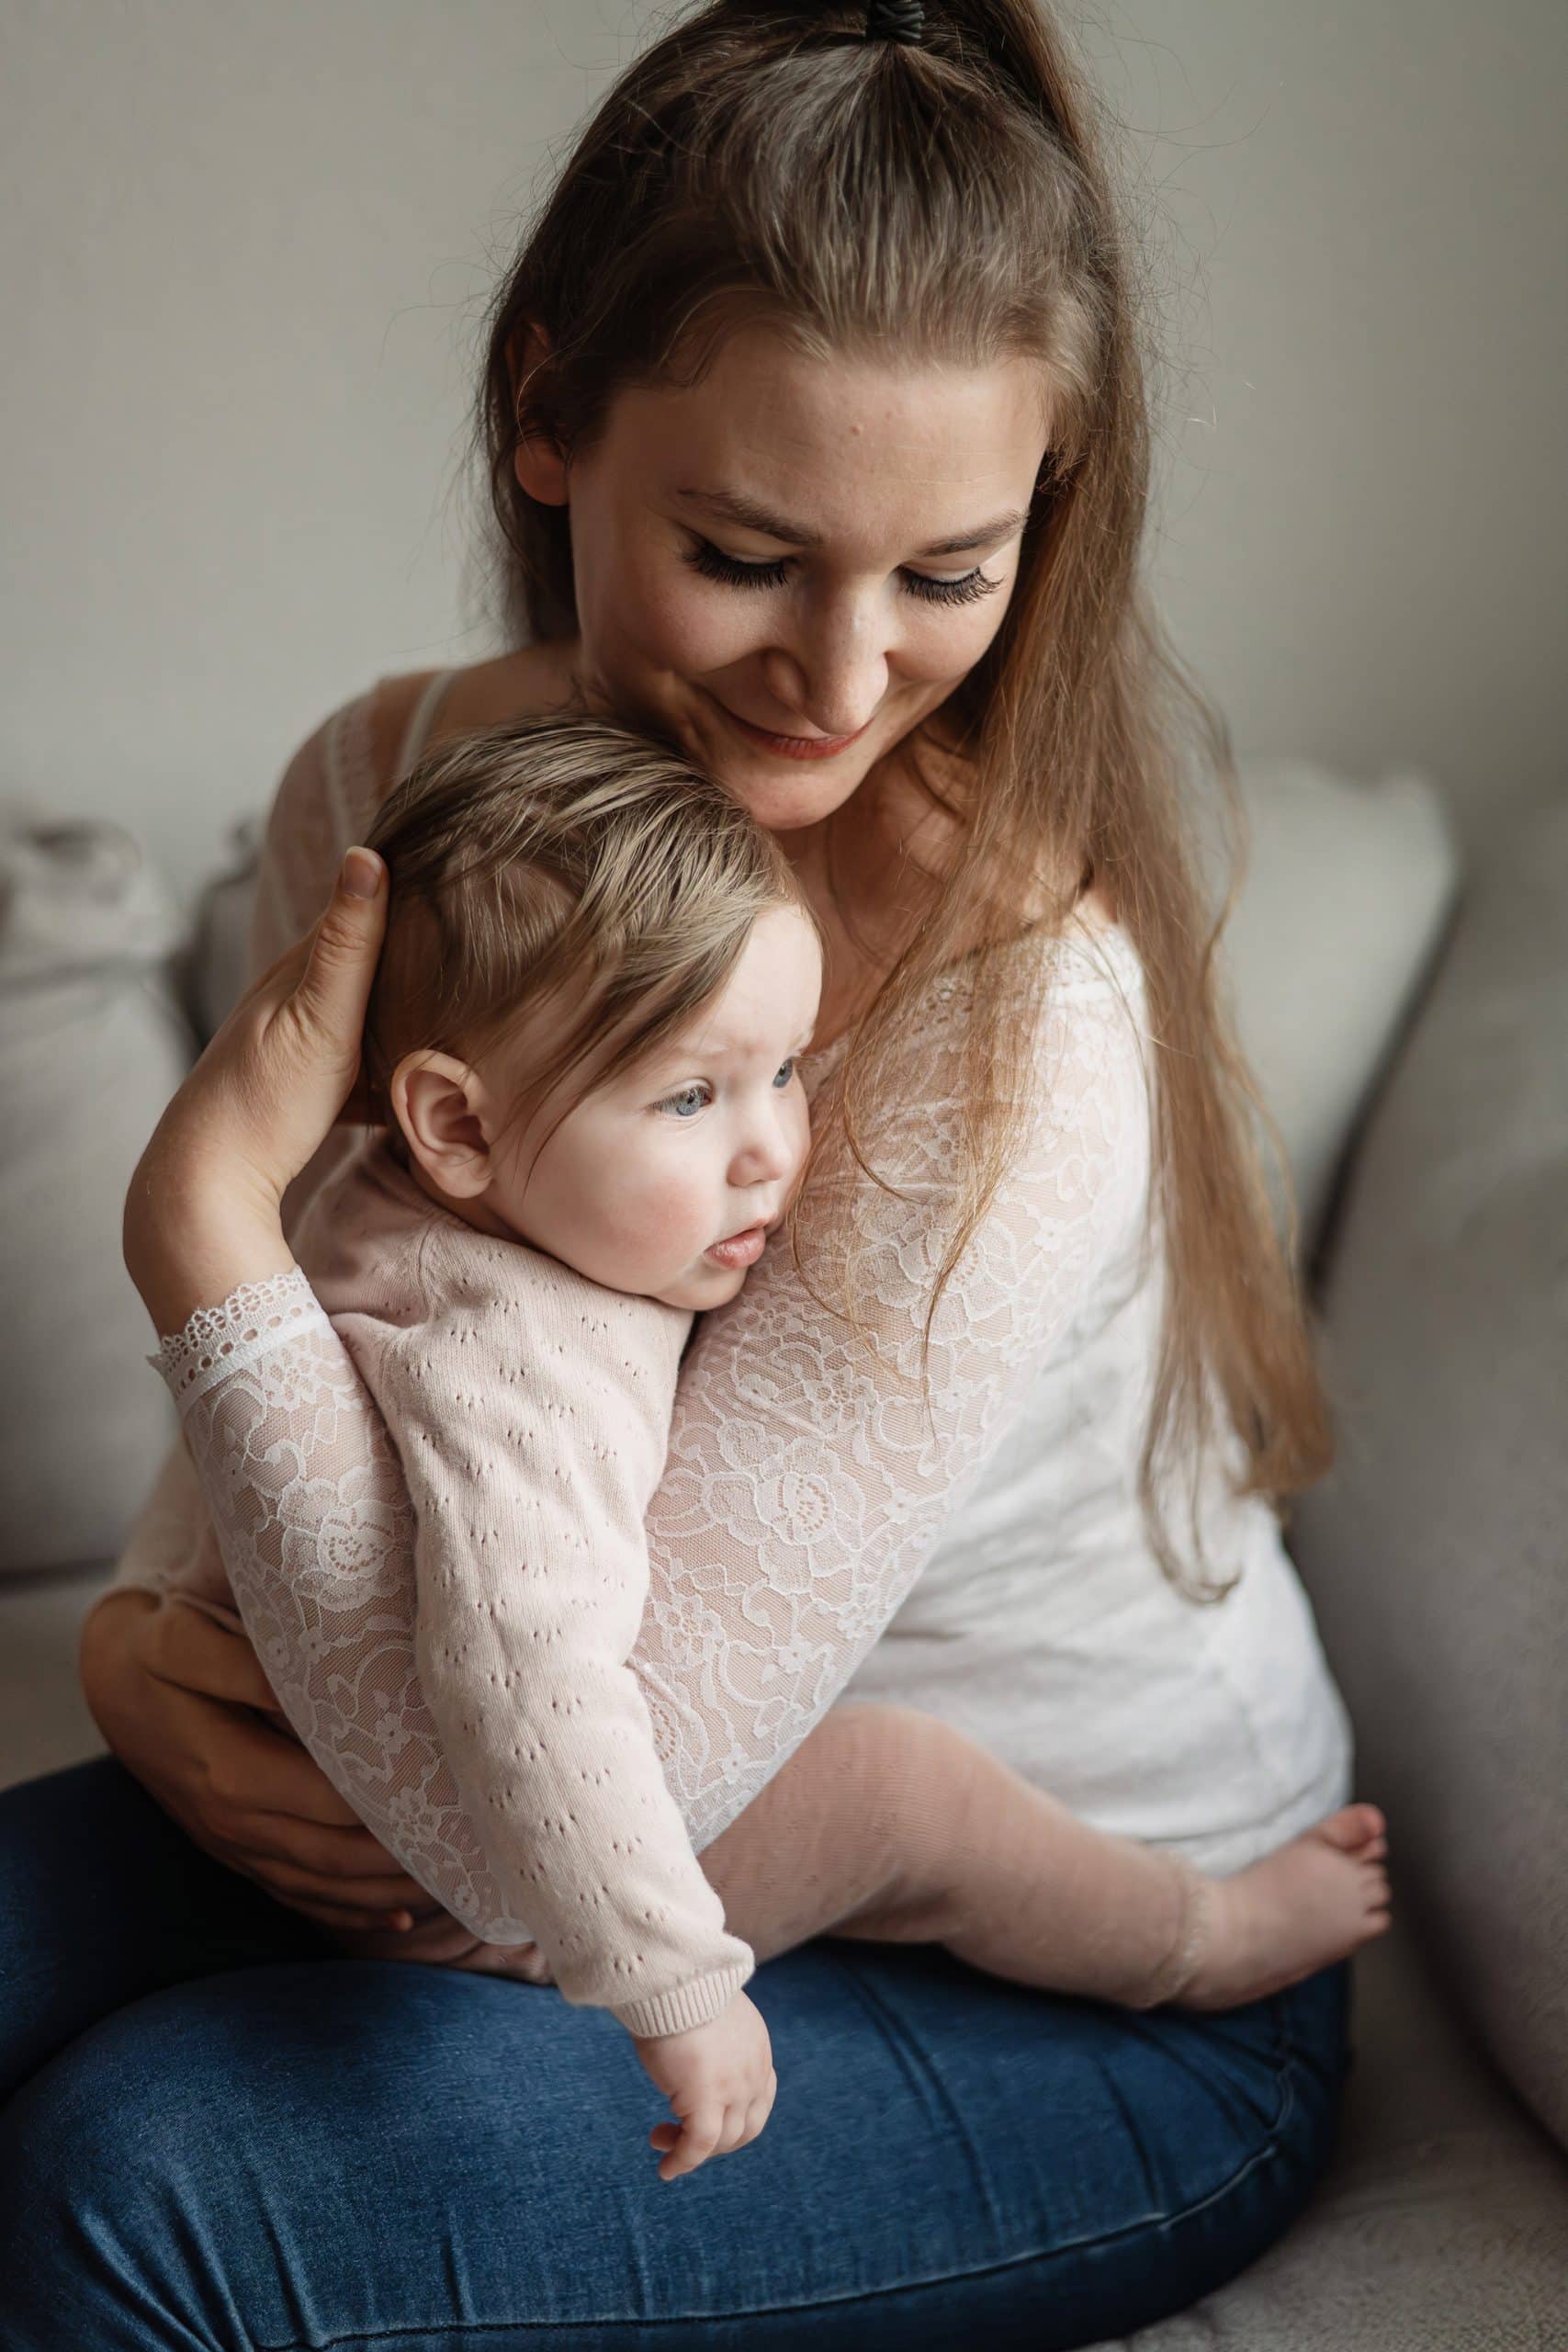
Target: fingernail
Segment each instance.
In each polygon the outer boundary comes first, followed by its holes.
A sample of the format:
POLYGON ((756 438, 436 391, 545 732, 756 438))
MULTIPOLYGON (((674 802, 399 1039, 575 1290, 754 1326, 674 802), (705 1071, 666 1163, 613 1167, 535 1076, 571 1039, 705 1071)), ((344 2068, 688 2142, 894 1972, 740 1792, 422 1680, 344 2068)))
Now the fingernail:
POLYGON ((344 859, 341 878, 344 888, 349 894, 367 899, 374 898, 378 888, 383 864, 375 853, 362 847, 353 847, 348 850, 344 859))

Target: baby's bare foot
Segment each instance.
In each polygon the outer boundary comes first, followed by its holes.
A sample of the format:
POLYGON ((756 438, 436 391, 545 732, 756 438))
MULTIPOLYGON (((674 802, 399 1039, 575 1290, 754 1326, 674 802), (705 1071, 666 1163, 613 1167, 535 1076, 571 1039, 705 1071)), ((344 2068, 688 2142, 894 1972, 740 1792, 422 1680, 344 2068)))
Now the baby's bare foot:
POLYGON ((1228 2009, 1270 1995, 1351 1953, 1390 1926, 1390 1891, 1384 1864, 1387 1849, 1385 1816, 1373 1804, 1355 1804, 1335 1813, 1282 1848, 1231 1877, 1207 1883, 1208 1917, 1202 1951, 1188 1984, 1175 1997, 1175 2006, 1201 2010, 1228 2009))

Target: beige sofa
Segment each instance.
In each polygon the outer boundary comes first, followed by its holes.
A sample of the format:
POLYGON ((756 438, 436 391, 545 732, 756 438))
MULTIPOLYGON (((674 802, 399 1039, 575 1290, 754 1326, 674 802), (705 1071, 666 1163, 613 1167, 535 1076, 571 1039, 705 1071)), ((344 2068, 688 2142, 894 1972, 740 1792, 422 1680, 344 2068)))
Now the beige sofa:
POLYGON ((1343 1430, 1338 1468, 1298 1510, 1291 1540, 1357 1730, 1359 1788, 1389 1814, 1395 1928, 1355 1963, 1354 2065, 1338 2154, 1306 2213, 1267 2256, 1202 2306, 1133 2338, 1143 2352, 1554 2352, 1568 2346, 1568 798, 1517 812, 1472 865, 1461 908, 1434 977, 1349 1158, 1322 1255, 1325 1346, 1343 1430))
MULTIPOLYGON (((1354 2067, 1338 2154, 1304 2215, 1262 2261, 1201 2306, 1134 2338, 1142 2352, 1541 2352, 1568 2343, 1568 803, 1526 810, 1472 866, 1456 919, 1457 857, 1436 795, 1412 778, 1364 788, 1280 762, 1247 771, 1253 866, 1226 944, 1243 1035, 1279 1121, 1320 1264, 1325 1343, 1344 1431, 1339 1469, 1299 1510, 1291 1537, 1358 1731, 1359 1790, 1389 1813, 1397 1925, 1355 1968, 1354 2067)), ((107 1195, 96 1254, 78 1192, 57 1249, 48 1235, 48 1170, 13 1115, 31 1210, 6 1228, 7 1295, 75 1283, 84 1352, 40 1385, 23 1313, 5 1375, 10 1453, 34 1549, 1 1557, 0 1782, 56 1767, 99 1747, 73 1682, 74 1631, 153 1450, 139 1420, 96 1458, 130 1466, 85 1495, 75 1448, 56 1448, 54 1379, 106 1382, 99 1414, 163 1409, 115 1255, 113 1194, 125 1174, 103 1150, 108 1083, 139 1068, 148 1106, 116 1115, 133 1155, 186 1046, 164 1035, 167 926, 123 857, 46 844, 49 919, 19 926, 20 889, 0 914, 0 1016, 10 970, 26 983, 21 1039, 35 1031, 50 939, 69 947, 46 1072, 50 1085, 73 1018, 105 1069, 89 1116, 107 1195), (108 990, 130 971, 139 996, 110 1016, 108 990)), ((184 982, 195 1029, 209 1028, 235 987, 249 883, 243 865, 210 894, 184 982)), ((44 1113, 56 1137, 66 1113, 57 1087, 44 1113)), ((37 886, 39 854, 29 847, 12 861, 37 886)), ((13 1114, 28 1064, 6 1065, 13 1114)), ((20 1184, 0 1145, 0 1188, 20 1184)))

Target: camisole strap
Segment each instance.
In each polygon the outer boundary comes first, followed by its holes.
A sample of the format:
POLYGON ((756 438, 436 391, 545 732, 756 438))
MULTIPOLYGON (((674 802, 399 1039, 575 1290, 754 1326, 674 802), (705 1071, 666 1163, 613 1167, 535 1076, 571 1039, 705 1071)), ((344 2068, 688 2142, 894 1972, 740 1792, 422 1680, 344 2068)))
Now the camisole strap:
POLYGON ((448 685, 457 672, 449 668, 434 673, 422 690, 409 718, 392 782, 396 785, 406 776, 423 752, 437 710, 448 685))

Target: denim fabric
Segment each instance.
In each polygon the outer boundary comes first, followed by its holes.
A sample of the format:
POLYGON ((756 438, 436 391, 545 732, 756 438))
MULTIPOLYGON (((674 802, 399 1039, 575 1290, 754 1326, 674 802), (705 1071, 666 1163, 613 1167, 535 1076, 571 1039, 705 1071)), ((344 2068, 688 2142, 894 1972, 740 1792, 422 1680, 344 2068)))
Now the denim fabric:
POLYGON ((749 1987, 771 2030, 780 2091, 760 2139, 670 2185, 646 2136, 666 2111, 617 2024, 545 1988, 420 1965, 347 1961, 309 1925, 200 1854, 117 1763, 105 1758, 0 1793, 0 2344, 6 2352, 333 2352, 727 2351, 742 2346, 914 2352, 968 2340, 1037 2352, 1097 2343, 1187 2306, 1252 2262, 1301 2211, 1330 2152, 1349 2052, 1347 1965, 1229 2014, 1130 2013, 993 1981, 940 1951, 824 1938, 762 1966, 749 1987))

